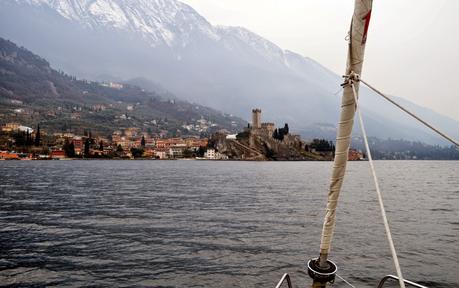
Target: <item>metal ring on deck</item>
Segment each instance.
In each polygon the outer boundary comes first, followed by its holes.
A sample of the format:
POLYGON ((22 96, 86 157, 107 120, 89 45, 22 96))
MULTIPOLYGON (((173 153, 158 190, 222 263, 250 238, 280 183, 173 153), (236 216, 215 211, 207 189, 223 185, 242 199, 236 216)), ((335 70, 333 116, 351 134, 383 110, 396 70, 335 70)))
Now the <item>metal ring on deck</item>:
POLYGON ((336 273, 337 273, 337 265, 333 262, 329 260, 327 260, 327 265, 328 263, 329 267, 325 269, 322 269, 318 264, 318 258, 315 258, 308 261, 307 264, 308 273, 311 278, 316 281, 324 283, 329 282, 334 282, 336 273))

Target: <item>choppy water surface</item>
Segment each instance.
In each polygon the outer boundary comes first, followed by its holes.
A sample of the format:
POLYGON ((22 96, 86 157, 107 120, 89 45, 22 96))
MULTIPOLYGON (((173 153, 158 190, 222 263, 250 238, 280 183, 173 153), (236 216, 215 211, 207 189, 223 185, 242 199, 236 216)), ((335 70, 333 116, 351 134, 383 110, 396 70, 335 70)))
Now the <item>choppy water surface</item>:
MULTIPOLYGON (((317 256, 331 165, 331 162, 229 162, 161 161, 1 161, 0 169, 0 286, 25 287, 55 286, 64 287, 96 286, 105 287, 273 287, 284 272, 289 272, 296 287, 308 287, 309 280, 302 266, 309 257, 317 256)), ((399 257, 406 278, 419 281, 431 287, 459 287, 459 162, 378 162, 376 164, 399 257)), ((375 193, 366 162, 350 163, 338 213, 338 221, 332 251, 332 259, 339 264, 339 274, 358 287, 375 287, 377 281, 386 274, 395 274, 384 232, 375 193)), ((334 287, 346 287, 340 279, 334 287)))

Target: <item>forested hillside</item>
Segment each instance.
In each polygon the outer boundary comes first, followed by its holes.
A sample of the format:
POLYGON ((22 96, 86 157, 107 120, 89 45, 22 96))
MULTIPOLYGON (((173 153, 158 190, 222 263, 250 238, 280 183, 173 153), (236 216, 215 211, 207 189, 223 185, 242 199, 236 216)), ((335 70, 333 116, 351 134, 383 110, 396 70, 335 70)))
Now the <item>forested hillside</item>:
POLYGON ((132 85, 116 83, 104 83, 79 80, 62 72, 52 69, 47 61, 25 49, 19 47, 7 40, 0 38, 0 124, 11 122, 18 122, 24 125, 34 127, 39 124, 46 130, 53 132, 80 132, 85 129, 89 129, 96 133, 109 134, 115 130, 126 127, 137 127, 152 133, 159 133, 171 135, 197 135, 223 129, 236 132, 247 124, 240 119, 200 105, 178 100, 169 93, 161 92, 149 92, 132 85))

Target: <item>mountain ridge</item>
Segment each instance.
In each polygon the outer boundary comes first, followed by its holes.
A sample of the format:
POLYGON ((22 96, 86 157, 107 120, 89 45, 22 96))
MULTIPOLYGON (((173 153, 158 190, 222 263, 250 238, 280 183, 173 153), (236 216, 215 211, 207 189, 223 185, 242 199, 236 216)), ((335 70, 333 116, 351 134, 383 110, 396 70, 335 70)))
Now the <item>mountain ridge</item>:
MULTIPOLYGON (((307 130, 323 131, 314 126, 316 122, 337 125, 340 101, 336 93, 343 79, 318 63, 311 59, 281 48, 268 40, 242 27, 231 27, 213 26, 190 6, 174 0, 69 0, 65 1, 43 0, 6 0, 0 4, 0 34, 36 51, 64 71, 91 80, 103 74, 122 79, 145 78, 159 84, 179 97, 250 119, 249 111, 254 107, 260 107, 269 120, 278 123, 287 122, 309 137, 307 130), (63 17, 60 5, 72 4, 76 7, 66 11, 82 11, 80 15, 63 17), (101 9, 88 9, 92 5, 101 9), (130 19, 131 25, 122 19, 130 19), (119 8, 125 17, 119 15, 119 8)), ((378 111, 380 103, 368 90, 362 88, 362 108, 368 117, 368 134, 382 138, 399 138, 424 141, 430 143, 444 143, 428 131, 413 124, 389 108, 384 110, 395 117, 388 117, 378 111)), ((429 113, 433 121, 448 124, 445 131, 459 137, 457 121, 446 121, 442 115, 429 113)))

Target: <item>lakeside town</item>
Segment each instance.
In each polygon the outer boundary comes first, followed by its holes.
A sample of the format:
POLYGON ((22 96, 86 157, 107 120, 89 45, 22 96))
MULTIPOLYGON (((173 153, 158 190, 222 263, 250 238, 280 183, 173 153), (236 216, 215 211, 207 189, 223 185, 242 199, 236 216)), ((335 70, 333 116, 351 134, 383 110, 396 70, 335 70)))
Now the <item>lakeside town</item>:
MULTIPOLYGON (((231 134, 223 129, 207 137, 191 136, 169 138, 162 135, 153 135, 136 127, 130 127, 114 131, 109 137, 95 135, 89 130, 85 130, 82 136, 70 132, 50 133, 39 126, 33 128, 17 123, 6 123, 1 127, 0 136, 0 160, 52 160, 89 159, 155 159, 160 160, 183 159, 218 160, 332 160, 334 147, 332 142, 321 139, 315 139, 310 142, 302 141, 299 135, 292 135, 289 131, 288 124, 281 128, 276 128, 274 123, 261 123, 261 109, 252 109, 252 123, 243 131, 238 134, 231 134)), ((349 160, 361 160, 365 157, 361 152, 352 149, 349 154, 349 160)))
MULTIPOLYGON (((302 161, 331 161, 334 156, 334 142, 324 139, 302 140, 300 136, 290 133, 287 122, 283 127, 277 128, 274 123, 261 121, 261 109, 252 109, 252 122, 244 129, 238 133, 232 132, 222 128, 210 133, 203 133, 199 136, 193 135, 172 136, 164 131, 157 133, 136 127, 119 128, 107 136, 94 133, 88 128, 80 127, 83 133, 47 131, 38 125, 33 128, 18 122, 11 122, 0 124, 0 160, 66 160, 89 159, 119 159, 128 160, 132 159, 165 160, 190 159, 203 160, 302 161)), ((430 146, 422 143, 399 140, 380 140, 372 137, 373 153, 374 159, 389 160, 412 160, 457 159, 457 150, 453 147, 430 146)), ((362 150, 361 138, 357 137, 353 141, 355 146, 349 150, 348 160, 352 161, 367 160, 362 150)), ((202 120, 195 127, 207 132, 206 125, 210 125, 202 120)))
MULTIPOLYGON (((190 159, 203 160, 300 161, 331 161, 334 156, 334 142, 324 139, 313 139, 309 141, 302 140, 300 136, 291 133, 287 123, 282 127, 277 127, 274 123, 261 121, 261 109, 252 109, 252 120, 243 131, 237 133, 221 128, 211 133, 203 133, 199 136, 193 134, 178 136, 172 136, 164 130, 160 134, 136 127, 119 128, 107 136, 94 133, 88 128, 80 127, 83 133, 47 131, 38 125, 33 128, 18 122, 8 122, 0 126, 0 160, 66 160, 89 159, 124 159, 165 160, 190 159)), ((375 159, 389 160, 454 159, 457 152, 454 148, 444 148, 399 140, 393 140, 381 141, 377 139, 372 139, 373 145, 377 148, 373 152, 375 159), (390 151, 391 146, 402 147, 402 151, 390 151)), ((349 150, 348 160, 353 161, 365 160, 365 155, 362 151, 361 139, 357 137, 353 140, 355 147, 349 150)), ((201 119, 193 128, 209 132, 208 123, 201 119)))
POLYGON ((0 159, 8 160, 13 159, 21 160, 70 159, 112 159, 132 159, 136 158, 159 159, 195 158, 216 159, 225 158, 213 149, 207 149, 209 139, 192 137, 182 138, 160 138, 154 137, 136 127, 131 127, 120 130, 114 131, 110 138, 97 135, 92 135, 90 131, 86 131, 83 135, 76 135, 70 132, 49 134, 38 126, 35 130, 17 123, 8 123, 1 128, 2 138, 0 149, 0 159))

